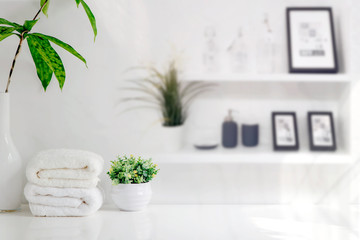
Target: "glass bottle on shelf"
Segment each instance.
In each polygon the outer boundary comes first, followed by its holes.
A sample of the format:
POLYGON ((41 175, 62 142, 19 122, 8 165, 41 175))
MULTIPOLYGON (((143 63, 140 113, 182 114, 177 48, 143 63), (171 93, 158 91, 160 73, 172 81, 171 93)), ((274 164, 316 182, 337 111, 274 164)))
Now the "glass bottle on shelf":
POLYGON ((214 72, 218 71, 219 66, 218 65, 218 56, 219 58, 218 47, 216 41, 216 32, 214 28, 209 26, 205 28, 204 35, 204 41, 205 39, 203 54, 203 63, 204 71, 207 72, 214 72))
POLYGON ((248 70, 248 54, 247 52, 248 48, 243 36, 243 32, 241 28, 239 28, 238 33, 236 37, 232 42, 228 48, 227 51, 229 56, 229 60, 230 66, 232 72, 247 72, 248 70))
POLYGON ((274 35, 273 30, 270 25, 269 18, 267 14, 264 15, 263 27, 261 37, 258 42, 257 51, 257 72, 260 73, 274 73, 276 70, 276 48, 274 35))

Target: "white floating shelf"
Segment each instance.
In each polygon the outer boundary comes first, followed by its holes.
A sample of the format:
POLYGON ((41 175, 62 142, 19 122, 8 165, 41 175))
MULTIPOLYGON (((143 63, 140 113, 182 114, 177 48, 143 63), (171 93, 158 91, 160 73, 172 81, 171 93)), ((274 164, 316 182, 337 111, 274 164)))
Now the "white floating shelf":
POLYGON ((346 74, 286 74, 288 73, 280 74, 224 74, 220 73, 206 74, 193 74, 189 73, 182 76, 182 80, 187 81, 193 81, 216 82, 322 82, 347 83, 351 81, 350 75, 346 74))
POLYGON ((160 164, 197 164, 212 163, 221 164, 226 163, 255 164, 316 164, 314 165, 323 164, 354 164, 355 158, 348 153, 343 151, 331 152, 311 152, 308 150, 303 150, 287 152, 275 152, 270 149, 256 148, 246 148, 226 149, 219 147, 213 150, 200 150, 193 148, 187 148, 175 153, 146 154, 146 156, 152 157, 154 161, 160 164))

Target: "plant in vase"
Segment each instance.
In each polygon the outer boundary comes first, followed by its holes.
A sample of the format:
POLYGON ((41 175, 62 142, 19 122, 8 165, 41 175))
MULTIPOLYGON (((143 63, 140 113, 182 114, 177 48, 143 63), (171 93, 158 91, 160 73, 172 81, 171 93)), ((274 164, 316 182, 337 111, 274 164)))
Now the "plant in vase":
POLYGON ((182 146, 182 140, 183 126, 187 118, 190 105, 197 96, 208 90, 213 85, 200 82, 195 82, 185 83, 179 80, 178 70, 176 65, 176 61, 172 60, 169 64, 166 70, 162 73, 154 67, 145 68, 149 71, 149 76, 144 79, 134 81, 135 87, 129 88, 127 90, 141 92, 146 96, 126 98, 125 101, 132 101, 146 103, 140 107, 155 107, 161 112, 162 118, 162 125, 168 133, 166 139, 167 150, 174 151, 180 149, 182 146))
POLYGON ((135 157, 131 154, 130 157, 125 156, 116 158, 118 159, 111 162, 112 164, 110 169, 107 173, 112 181, 112 190, 111 195, 114 202, 121 210, 130 211, 139 211, 145 208, 151 200, 152 191, 151 190, 150 182, 157 174, 159 170, 156 164, 153 163, 151 159, 145 159, 141 157, 135 157))
MULTIPOLYGON (((26 41, 36 69, 37 75, 45 92, 50 83, 54 74, 58 82, 61 90, 63 88, 66 77, 65 68, 59 55, 53 47, 54 44, 64 49, 79 59, 86 64, 86 60, 72 47, 68 44, 54 37, 40 33, 31 31, 40 19, 41 12, 47 16, 48 11, 50 4, 50 0, 40 0, 40 7, 33 18, 29 20, 25 20, 23 24, 16 23, 0 17, 0 42, 12 36, 18 37, 19 42, 10 70, 5 91, 0 94, 0 174, 2 178, 0 181, 0 212, 13 211, 19 209, 21 200, 22 188, 22 171, 21 173, 22 162, 19 154, 12 140, 10 132, 9 101, 9 89, 17 59, 25 41, 26 41)), ((95 38, 97 34, 96 20, 91 10, 84 0, 74 0, 78 7, 81 5, 84 9, 90 21, 95 38)))

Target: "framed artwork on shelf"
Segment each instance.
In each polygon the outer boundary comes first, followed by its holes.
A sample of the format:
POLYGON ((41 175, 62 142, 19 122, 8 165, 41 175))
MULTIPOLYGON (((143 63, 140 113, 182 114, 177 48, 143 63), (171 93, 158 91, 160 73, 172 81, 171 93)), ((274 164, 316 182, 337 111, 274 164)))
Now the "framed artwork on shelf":
POLYGON ((310 149, 313 151, 336 151, 336 138, 334 125, 333 114, 330 112, 308 112, 308 119, 309 135, 310 149))
POLYGON ((287 8, 287 31, 288 47, 289 69, 289 73, 338 73, 338 64, 332 10, 331 8, 287 8))
POLYGON ((273 112, 272 115, 273 140, 274 151, 294 151, 299 149, 298 131, 297 129, 296 112, 273 112))

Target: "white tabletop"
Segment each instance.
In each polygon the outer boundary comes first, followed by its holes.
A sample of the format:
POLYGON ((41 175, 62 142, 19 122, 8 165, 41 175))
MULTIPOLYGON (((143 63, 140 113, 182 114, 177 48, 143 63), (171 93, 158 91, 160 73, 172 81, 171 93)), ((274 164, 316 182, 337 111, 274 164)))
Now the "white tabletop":
POLYGON ((29 211, 28 206, 24 205, 22 211, 14 213, 0 213, 0 240, 35 239, 41 240, 46 239, 79 239, 90 240, 94 239, 109 240, 136 240, 141 239, 178 240, 229 240, 233 239, 256 240, 353 240, 358 239, 358 212, 358 207, 347 207, 336 210, 323 206, 309 206, 305 207, 281 205, 157 205, 151 205, 144 212, 122 212, 111 206, 104 207, 94 215, 87 217, 55 218, 33 217, 29 211))

